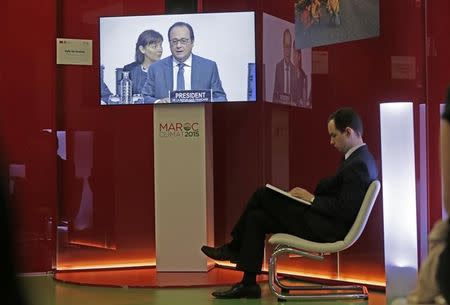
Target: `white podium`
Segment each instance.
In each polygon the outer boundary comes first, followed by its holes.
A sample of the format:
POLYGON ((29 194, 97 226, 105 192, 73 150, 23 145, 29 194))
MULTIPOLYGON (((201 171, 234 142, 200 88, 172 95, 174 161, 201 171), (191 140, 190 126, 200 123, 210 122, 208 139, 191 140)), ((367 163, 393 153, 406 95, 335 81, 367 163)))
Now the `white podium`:
POLYGON ((206 244, 210 245, 214 244, 213 185, 212 123, 212 104, 162 104, 154 106, 154 150, 155 206, 156 260, 156 271, 180 272, 199 271, 206 271, 213 266, 213 262, 207 259, 200 251, 201 246, 206 244))

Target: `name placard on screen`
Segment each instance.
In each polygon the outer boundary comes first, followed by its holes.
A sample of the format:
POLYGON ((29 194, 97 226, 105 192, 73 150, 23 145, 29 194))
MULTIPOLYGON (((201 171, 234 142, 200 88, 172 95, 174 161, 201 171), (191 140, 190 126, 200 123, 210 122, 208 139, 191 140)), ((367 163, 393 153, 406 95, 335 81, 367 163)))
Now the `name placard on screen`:
POLYGON ((170 102, 173 103, 196 103, 211 102, 212 100, 212 91, 210 90, 181 90, 177 91, 171 91, 170 94, 170 102))

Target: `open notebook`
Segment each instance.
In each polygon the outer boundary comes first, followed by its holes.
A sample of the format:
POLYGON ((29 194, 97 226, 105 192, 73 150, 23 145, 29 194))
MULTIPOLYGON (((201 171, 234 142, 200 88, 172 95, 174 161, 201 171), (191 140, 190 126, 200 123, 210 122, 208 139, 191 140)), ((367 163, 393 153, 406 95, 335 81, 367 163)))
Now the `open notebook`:
POLYGON ((290 198, 300 202, 307 205, 311 205, 311 203, 307 201, 291 195, 291 194, 274 186, 270 184, 266 184, 266 187, 277 192, 286 196, 290 198))

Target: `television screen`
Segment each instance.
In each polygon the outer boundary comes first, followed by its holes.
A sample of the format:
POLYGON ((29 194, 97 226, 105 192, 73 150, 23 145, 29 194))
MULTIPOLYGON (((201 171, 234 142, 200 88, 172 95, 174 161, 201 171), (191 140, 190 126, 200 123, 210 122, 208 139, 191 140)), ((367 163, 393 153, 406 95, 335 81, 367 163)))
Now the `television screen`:
POLYGON ((295 49, 295 37, 294 24, 279 18, 263 13, 263 70, 264 77, 263 88, 263 100, 269 102, 305 108, 312 108, 312 98, 311 94, 312 82, 312 52, 311 48, 295 49))
POLYGON ((214 13, 138 16, 100 17, 100 100, 102 105, 172 103, 203 102, 232 102, 256 100, 255 57, 255 27, 254 12, 238 12, 234 13, 214 13))

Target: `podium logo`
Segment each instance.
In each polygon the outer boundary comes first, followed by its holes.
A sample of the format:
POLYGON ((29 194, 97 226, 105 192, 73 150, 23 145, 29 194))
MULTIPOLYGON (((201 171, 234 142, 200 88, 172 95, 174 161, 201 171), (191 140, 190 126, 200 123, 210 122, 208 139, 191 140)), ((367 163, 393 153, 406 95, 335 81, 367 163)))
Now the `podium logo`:
POLYGON ((199 137, 200 133, 199 128, 199 122, 159 122, 159 137, 169 138, 186 137, 190 138, 195 137, 199 137))

